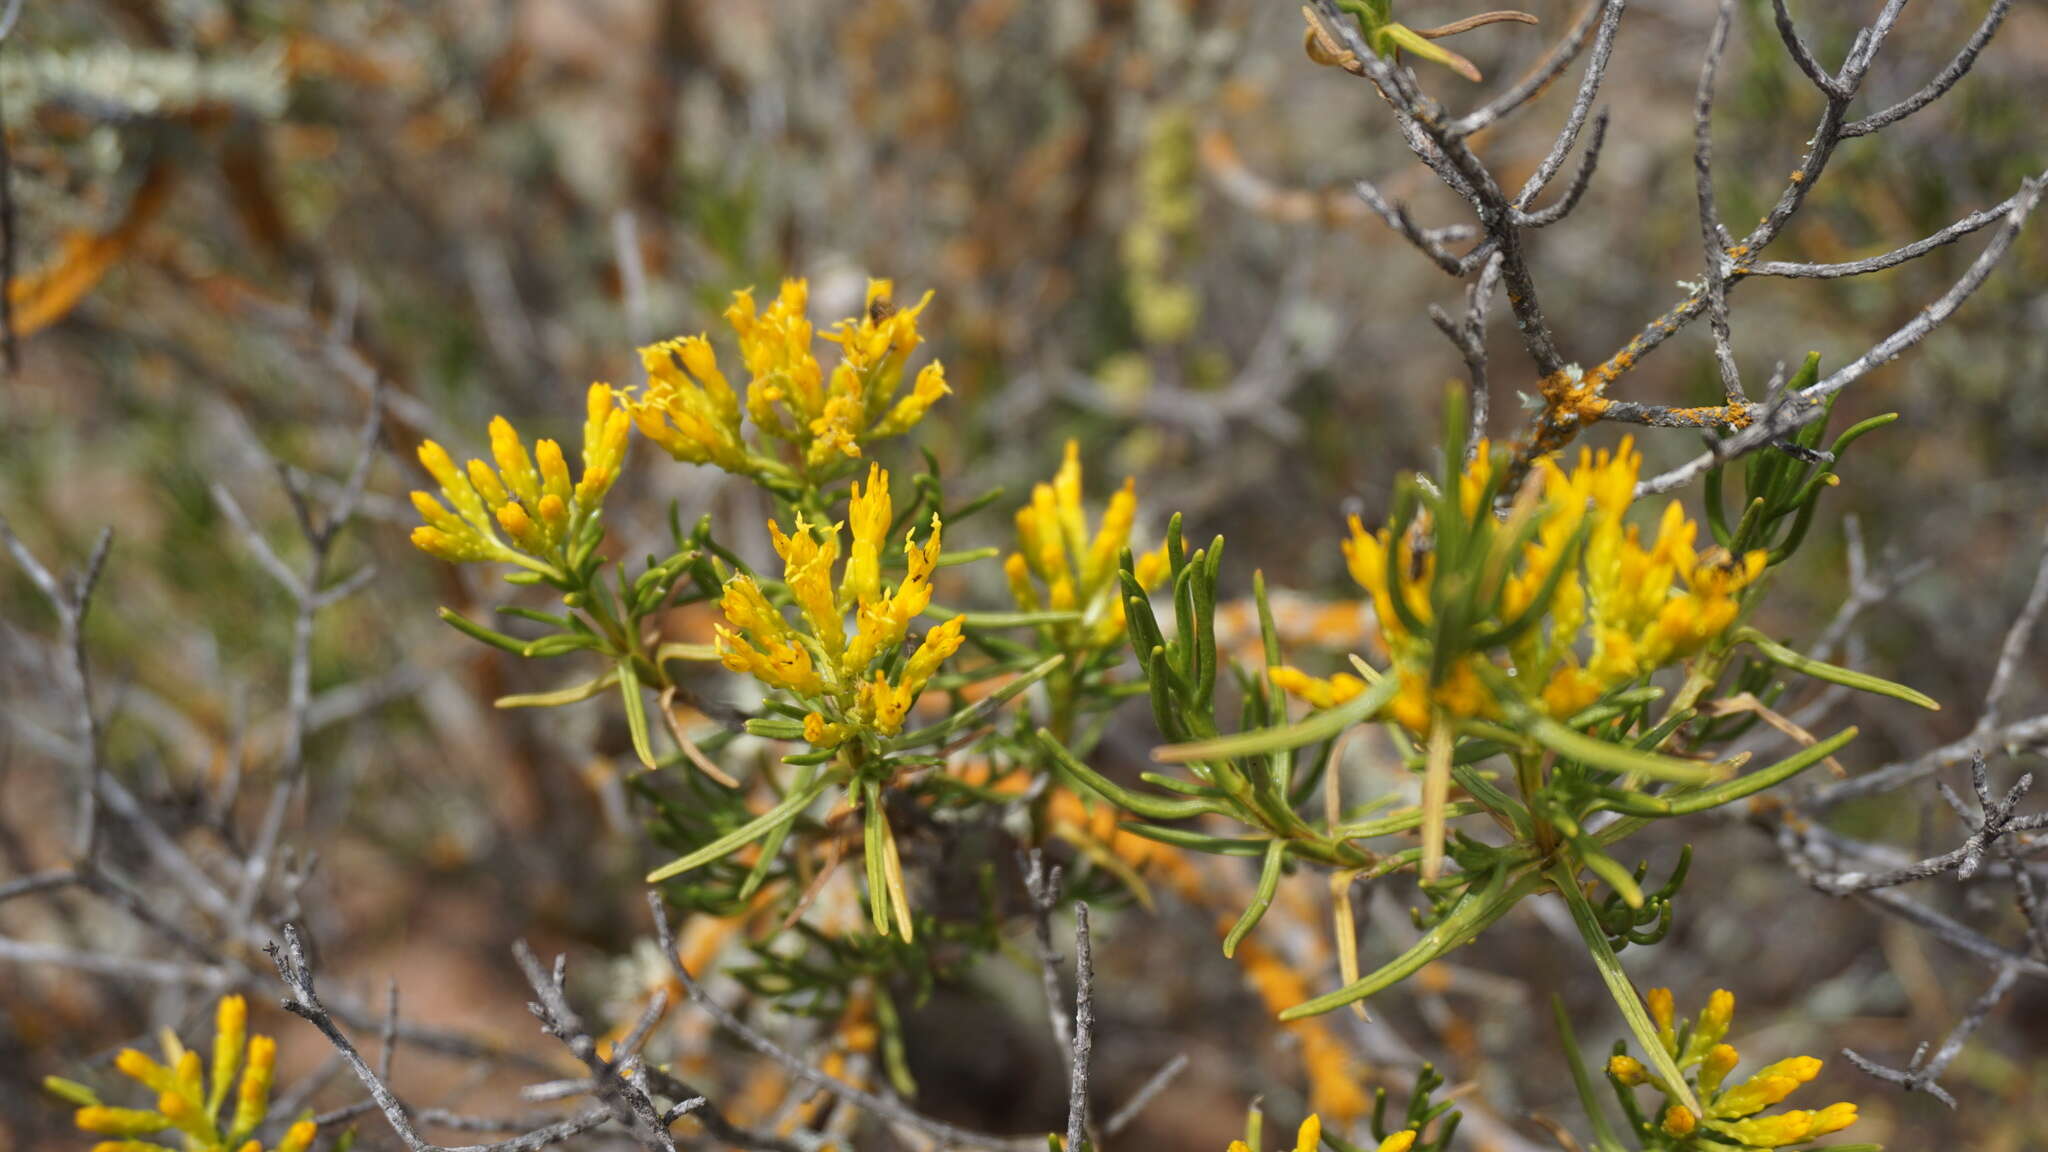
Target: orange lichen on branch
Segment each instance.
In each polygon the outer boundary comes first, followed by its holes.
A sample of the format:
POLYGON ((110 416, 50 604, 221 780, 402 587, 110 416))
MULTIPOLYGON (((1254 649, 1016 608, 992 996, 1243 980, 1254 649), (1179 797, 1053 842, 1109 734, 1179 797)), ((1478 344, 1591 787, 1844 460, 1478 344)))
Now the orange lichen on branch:
MULTIPOLYGON (((1536 460, 1552 455, 1570 444, 1580 432, 1605 418, 1613 402, 1607 394, 1611 385, 1636 367, 1641 356, 1678 330, 1704 307, 1703 297, 1694 292, 1646 326, 1611 356, 1588 371, 1570 367, 1550 375, 1538 385, 1543 405, 1516 446, 1503 491, 1509 495, 1516 491, 1536 460)), ((1698 426, 1713 426, 1716 422, 1709 419, 1698 426)), ((1700 411, 1726 412, 1730 410, 1718 408, 1700 411)))
POLYGON ((1747 406, 1740 404, 1724 404, 1662 410, 1658 423, 1663 426, 1702 428, 1725 428, 1740 429, 1751 424, 1752 416, 1747 406))

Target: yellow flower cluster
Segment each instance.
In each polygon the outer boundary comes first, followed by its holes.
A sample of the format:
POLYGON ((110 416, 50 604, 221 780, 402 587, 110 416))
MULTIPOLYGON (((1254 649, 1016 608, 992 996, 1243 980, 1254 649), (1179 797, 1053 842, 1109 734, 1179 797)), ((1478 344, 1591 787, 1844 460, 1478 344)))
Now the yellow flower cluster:
MULTIPOLYGON (((1655 539, 1645 543, 1637 526, 1625 523, 1642 459, 1627 439, 1613 453, 1583 451, 1571 471, 1546 458, 1539 462, 1529 501, 1512 513, 1503 531, 1512 530, 1522 516, 1541 517, 1503 581, 1494 613, 1503 621, 1518 618, 1549 591, 1545 617, 1516 640, 1509 655, 1520 683, 1530 685, 1543 712, 1567 718, 1612 691, 1695 654, 1732 624, 1740 609, 1735 595, 1763 572, 1767 553, 1758 550, 1739 558, 1696 547, 1698 527, 1675 500, 1665 509, 1655 539)), ((1494 654, 1474 651, 1451 662, 1432 687, 1432 617, 1438 558, 1414 530, 1395 542, 1386 528, 1369 534, 1355 516, 1342 549, 1352 578, 1369 593, 1401 688, 1389 708, 1392 717, 1416 733, 1427 729, 1434 708, 1456 716, 1491 716, 1496 705, 1478 670, 1494 654)), ((1270 670, 1275 684, 1318 707, 1332 707, 1361 693, 1366 685, 1355 676, 1311 677, 1289 666, 1270 670)), ((1483 440, 1459 483, 1460 503, 1467 518, 1477 514, 1495 462, 1483 440)))
MULTIPOLYGON (((1022 611, 1078 612, 1081 618, 1076 627, 1057 629, 1069 649, 1101 648, 1118 643, 1125 631, 1125 607, 1118 580, 1118 560, 1129 539, 1137 509, 1134 479, 1127 477, 1104 511, 1097 527, 1091 536, 1082 504, 1082 473, 1077 442, 1068 440, 1062 464, 1050 484, 1035 484, 1030 502, 1016 513, 1017 551, 1005 559, 1005 571, 1014 601, 1022 611)), ((1164 578, 1168 565, 1164 545, 1136 559, 1134 576, 1148 592, 1164 578)))
POLYGON ((1733 623, 1740 610, 1735 594, 1762 574, 1768 554, 1760 549, 1737 559, 1720 549, 1697 549, 1698 526, 1675 499, 1664 508, 1655 539, 1646 546, 1637 526, 1624 523, 1642 460, 1627 437, 1613 453, 1581 449, 1577 467, 1569 473, 1548 457, 1538 463, 1546 514, 1536 540, 1527 547, 1521 569, 1509 579, 1502 601, 1507 616, 1528 608, 1558 563, 1568 562, 1572 538, 1584 528, 1583 570, 1560 579, 1547 623, 1529 632, 1513 653, 1519 674, 1541 685, 1545 710, 1560 718, 1584 709, 1606 692, 1698 652, 1733 623), (1581 665, 1577 650, 1582 629, 1590 636, 1590 655, 1581 665))
MULTIPOLYGON (((1322 1138, 1321 1132, 1322 1126, 1319 1116, 1312 1113, 1299 1127, 1294 1152, 1318 1152, 1322 1138)), ((1405 1129, 1389 1136, 1376 1146, 1375 1152, 1410 1152, 1419 1136, 1413 1129, 1405 1129)), ((1253 1152, 1244 1140, 1235 1140, 1230 1144, 1228 1152, 1253 1152)))
POLYGON ((881 549, 893 518, 888 473, 872 464, 865 488, 856 482, 849 503, 851 542, 841 579, 834 585, 834 571, 839 562, 842 524, 825 531, 799 517, 788 535, 772 520, 769 526, 775 548, 785 564, 784 583, 804 622, 800 629, 784 617, 753 578, 740 574, 726 583, 721 605, 728 624, 717 627, 718 646, 724 665, 798 697, 815 708, 806 719, 805 739, 821 748, 840 745, 863 731, 893 736, 929 680, 962 643, 964 618, 957 616, 928 631, 917 648, 898 665, 896 658, 914 619, 930 606, 930 581, 940 553, 941 525, 935 515, 925 544, 906 536, 907 576, 891 590, 885 590, 881 576, 881 549), (845 623, 849 610, 855 618, 851 634, 845 623))
POLYGON ((459 469, 446 449, 430 438, 417 451, 421 463, 440 487, 441 499, 421 490, 411 493, 414 505, 425 523, 412 532, 413 545, 430 555, 452 562, 504 560, 550 575, 560 567, 577 528, 596 510, 621 471, 630 429, 629 416, 615 405, 610 387, 593 383, 587 391, 581 477, 573 482, 561 446, 549 438, 536 441, 531 454, 516 429, 501 415, 490 422, 491 455, 496 467, 475 458, 459 469))
POLYGON ((1815 1139, 1846 1129, 1858 1118, 1856 1105, 1843 1101, 1818 1110, 1794 1109, 1767 1116, 1757 1114, 1778 1104, 1818 1075, 1823 1062, 1805 1055, 1771 1063, 1734 1087, 1723 1087, 1740 1058, 1736 1050, 1722 1041, 1732 1021, 1734 997, 1726 990, 1716 990, 1693 1024, 1681 1034, 1669 989, 1651 989, 1645 999, 1662 1044, 1681 1070, 1690 1070, 1704 1116, 1673 1100, 1675 1094, 1639 1061, 1621 1054, 1610 1060, 1607 1070, 1613 1080, 1629 1089, 1647 1083, 1665 1093, 1666 1107, 1657 1120, 1666 1135, 1682 1140, 1696 1135, 1724 1148, 1730 1142, 1742 1148, 1774 1149, 1815 1139))
POLYGON ((814 328, 807 315, 808 282, 786 279, 774 301, 758 310, 750 291, 740 291, 724 315, 736 334, 747 377, 743 398, 719 368, 715 352, 704 335, 674 339, 640 349, 650 382, 641 395, 625 401, 642 434, 682 462, 711 464, 736 474, 757 475, 779 466, 749 449, 741 430, 742 410, 760 432, 794 446, 808 474, 841 459, 860 457, 863 443, 905 432, 919 422, 933 403, 948 392, 941 364, 929 363, 916 376, 908 392, 899 397, 909 357, 921 341, 916 323, 931 294, 909 308, 895 308, 890 280, 870 280, 864 314, 838 322, 823 338, 840 345, 840 359, 828 377, 814 353, 814 328))
MULTIPOLYGON (((74 1122, 84 1131, 113 1138, 96 1143, 92 1152, 171 1152, 166 1146, 141 1137, 175 1130, 185 1152, 262 1152, 260 1142, 251 1136, 267 1117, 276 1047, 270 1036, 248 1036, 246 1001, 239 995, 224 997, 218 1004, 210 1076, 199 1053, 185 1048, 172 1032, 163 1033, 163 1062, 133 1049, 124 1049, 114 1061, 119 1071, 157 1094, 155 1109, 141 1109, 106 1106, 84 1085, 54 1078, 45 1083, 51 1091, 79 1105, 74 1122), (238 1073, 241 1079, 225 1128, 220 1121, 238 1073)), ((292 1123, 272 1152, 305 1152, 317 1132, 310 1118, 292 1123)))

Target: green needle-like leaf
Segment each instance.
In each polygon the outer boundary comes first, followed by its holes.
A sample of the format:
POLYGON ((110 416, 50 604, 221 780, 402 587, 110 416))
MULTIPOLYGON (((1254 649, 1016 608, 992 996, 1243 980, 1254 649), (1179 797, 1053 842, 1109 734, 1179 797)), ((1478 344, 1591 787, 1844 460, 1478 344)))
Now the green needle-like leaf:
POLYGON ((1620 774, 1634 774, 1681 784, 1700 784, 1710 781, 1725 773, 1719 766, 1698 763, 1611 743, 1580 733, 1549 719, 1538 717, 1528 726, 1528 734, 1540 744, 1570 760, 1620 774))
POLYGON ((1404 954, 1376 971, 1344 987, 1282 1011, 1278 1019, 1287 1022, 1322 1014, 1364 999, 1411 976, 1432 961, 1470 941, 1545 882, 1542 873, 1531 870, 1509 882, 1506 869, 1496 869, 1484 885, 1468 891, 1453 910, 1404 954))
POLYGON ((1151 820, 1177 820, 1219 810, 1215 802, 1197 798, 1170 798, 1150 796, 1127 789, 1113 782, 1071 754, 1048 729, 1040 728, 1036 731, 1040 744, 1054 759, 1056 766, 1081 784, 1122 808, 1151 820))
POLYGON ((1288 841, 1276 838, 1269 842, 1265 850, 1260 877, 1254 898, 1227 934, 1223 943, 1223 952, 1226 957, 1233 957, 1236 948, 1241 941, 1261 920, 1274 899, 1288 847, 1288 841))
POLYGON ((1773 663, 1823 681, 1908 702, 1929 710, 1939 711, 1941 707, 1937 701, 1914 689, 1882 678, 1816 660, 1776 642, 1754 628, 1745 628, 1736 634, 1736 640, 1749 643, 1773 663))
POLYGON ((1595 913, 1579 887, 1570 863, 1562 862, 1552 865, 1547 875, 1566 902, 1593 961, 1651 1069, 1696 1117, 1705 1114, 1671 1054, 1663 1048, 1655 1025, 1610 946, 1595 913))
POLYGON ((1234 759, 1297 748, 1333 737, 1353 725, 1369 719, 1390 701, 1399 690, 1398 677, 1386 676, 1366 691, 1341 705, 1315 714, 1295 724, 1219 737, 1213 739, 1156 748, 1153 753, 1154 760, 1167 763, 1234 759))
POLYGON ((632 743, 635 752, 645 768, 654 769, 657 763, 651 745, 648 720, 645 710, 645 703, 638 677, 630 659, 621 659, 614 668, 620 688, 632 743))
POLYGON ((618 672, 614 670, 587 681, 546 692, 508 695, 497 698, 493 706, 500 709, 539 707, 557 707, 582 701, 601 694, 619 680, 618 672))
POLYGON ((825 791, 830 783, 829 777, 794 790, 779 803, 742 827, 650 873, 646 879, 648 883, 656 883, 687 872, 721 858, 762 837, 778 826, 792 821, 825 791))
POLYGON ((1636 815, 1657 816, 1685 815, 1719 807, 1762 791, 1791 778, 1832 755, 1856 736, 1859 730, 1852 726, 1773 765, 1708 788, 1665 796, 1630 794, 1611 796, 1604 802, 1607 807, 1636 815))
POLYGON ((899 736, 888 745, 890 750, 898 751, 942 742, 958 732, 974 725, 1054 671, 1066 657, 1053 656, 1037 664, 998 690, 943 721, 899 736))

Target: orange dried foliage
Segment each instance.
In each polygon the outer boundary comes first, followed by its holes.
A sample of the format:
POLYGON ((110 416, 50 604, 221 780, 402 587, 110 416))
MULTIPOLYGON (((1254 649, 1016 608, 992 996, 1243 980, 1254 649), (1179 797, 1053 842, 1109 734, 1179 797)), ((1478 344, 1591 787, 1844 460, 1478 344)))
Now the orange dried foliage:
POLYGON ((7 285, 16 336, 28 336, 63 319, 98 285, 108 272, 131 250, 161 208, 173 181, 170 167, 160 164, 149 169, 122 218, 112 227, 100 233, 73 231, 60 239, 56 255, 40 267, 13 278, 7 285))

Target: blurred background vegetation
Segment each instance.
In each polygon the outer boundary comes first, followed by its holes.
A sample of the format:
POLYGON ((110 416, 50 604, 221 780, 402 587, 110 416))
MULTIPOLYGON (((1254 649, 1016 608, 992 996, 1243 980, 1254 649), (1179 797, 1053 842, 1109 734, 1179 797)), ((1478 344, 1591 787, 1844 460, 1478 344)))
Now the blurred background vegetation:
MULTIPOLYGON (((867 275, 937 294, 923 325, 954 389, 923 437, 945 471, 1022 496, 1075 437, 1095 478, 1136 474, 1149 538, 1178 510, 1195 538, 1226 535, 1225 583, 1247 593, 1254 566, 1299 597, 1296 627, 1353 646, 1358 613, 1310 610, 1352 596, 1335 544, 1345 513, 1380 516, 1397 470, 1427 466, 1456 355, 1423 314, 1460 293, 1362 208, 1349 181, 1368 176, 1431 224, 1463 218, 1355 79, 1305 62, 1296 8, 1257 0, 592 0, 359 1, 82 0, 28 6, 0 54, 15 233, 11 303, 20 364, 0 385, 0 507, 41 554, 80 557, 108 524, 116 543, 90 631, 117 758, 148 766, 138 789, 169 808, 277 741, 290 606, 250 560, 207 490, 218 483, 290 539, 273 459, 316 487, 345 471, 373 380, 387 383, 387 453, 339 567, 374 562, 378 580, 319 626, 309 825, 325 860, 306 898, 334 978, 367 987, 402 972, 409 1014, 444 1025, 520 1028, 505 945, 517 935, 628 965, 641 922, 638 837, 613 770, 627 735, 606 709, 493 714, 494 695, 552 685, 442 628, 432 609, 483 604, 484 574, 424 561, 406 546, 412 447, 426 435, 473 451, 494 412, 539 435, 568 433, 589 380, 638 385, 637 343, 712 329, 732 290, 808 275, 820 316, 856 312, 867 275)), ((1951 703, 1934 717, 1859 696, 1836 719, 1861 725, 1852 772, 1962 736, 2034 568, 2048 483, 2048 236, 2036 225, 1964 310, 1919 350, 1848 392, 1837 425, 1893 409, 1905 419, 1865 443, 1770 606, 1770 633, 1809 642, 1845 597, 1845 513, 1882 569, 1932 565, 1857 629, 1859 663, 1951 703)), ((1678 933, 1631 964, 1690 1003, 1725 985, 1772 1050, 1901 1052, 1942 1031, 1981 986, 1979 969, 1907 928, 1805 888, 1749 828, 1694 829, 1723 842, 1686 894, 1678 933)), ((1617 114, 1586 205, 1532 250, 1567 357, 1596 362, 1675 299, 1699 260, 1689 149, 1693 76, 1711 5, 1645 0, 1624 27, 1606 92, 1617 114)), ((1133 1138, 1139 1146, 1220 1148, 1255 1093, 1285 1117, 1303 1101, 1302 1032, 1279 1029, 1198 911, 1163 894, 1156 912, 1130 907, 1099 928, 1100 1077, 1112 1097, 1185 1048, 1195 1064, 1133 1138)), ((1883 135, 1847 144, 1780 258, 1832 261, 1884 250, 2001 199, 2048 161, 2039 108, 2048 67, 2048 10, 2024 3, 1954 97, 1883 135)), ((1358 1024, 1333 1016, 1368 1091, 1380 1061, 1419 1051, 1498 1116, 1574 1114, 1541 990, 1563 980, 1590 1050, 1619 1033, 1603 993, 1529 914, 1358 1024)), ((1055 1127, 1065 1088, 1028 975, 981 967, 933 994, 908 1030, 926 1111, 997 1131, 1055 1127)), ((1964 1110, 1883 1090, 1830 1059, 1825 1095, 1865 1102, 1859 1137, 1902 1148, 2035 1148, 2048 1127, 2048 994, 2027 980, 1950 1076, 1964 1110)), ((1876 277, 1836 282, 1760 281, 1739 296, 1739 350, 1749 363, 1853 357, 1954 280, 1976 251, 1969 242, 1876 277)), ((62 802, 50 754, 48 612, 16 569, 0 569, 0 850, 11 873, 62 851, 47 815, 62 802)), ((41 1074, 125 1038, 135 1009, 96 981, 9 968, 1 989, 0 1102, 0 1148, 58 1148, 65 1117, 32 1089, 41 1074)), ((1718 140, 1724 216, 1738 225, 1760 212, 1798 158, 1815 102, 1750 0, 1725 74, 1718 140)), ((623 546, 708 510, 759 556, 760 496, 743 484, 646 456, 610 502, 623 546)), ((1949 58, 1985 4, 1911 7, 1870 81, 1879 102, 1910 91, 1949 58)), ((1626 379, 1625 398, 1704 404, 1720 397, 1704 328, 1683 334, 1626 379)), ((1542 26, 1493 25, 1458 41, 1493 82, 1518 74, 1578 13, 1563 0, 1527 0, 1542 26)), ((1520 129, 1479 145, 1510 180, 1533 168, 1565 108, 1557 94, 1520 129)), ((1845 813, 1857 830, 1919 847, 1931 792, 1845 813)), ((1496 317, 1495 434, 1519 427, 1517 346, 1496 317)), ((1803 13, 1820 54, 1838 58, 1868 3, 1803 13)), ((1698 452, 1689 432, 1642 436, 1650 472, 1698 452)), ((1398 939, 1411 889, 1376 892, 1370 922, 1398 939)), ((323 1055, 291 1021, 271 1022, 300 1071, 323 1055)), ((2047 678, 2038 649, 2012 710, 2039 704, 2047 678)), ((1005 543, 1004 517, 990 517, 949 547, 1005 543)), ((1001 603, 995 572, 954 600, 1001 603)), ((1423 24, 1467 14, 1427 3, 1423 24)))

